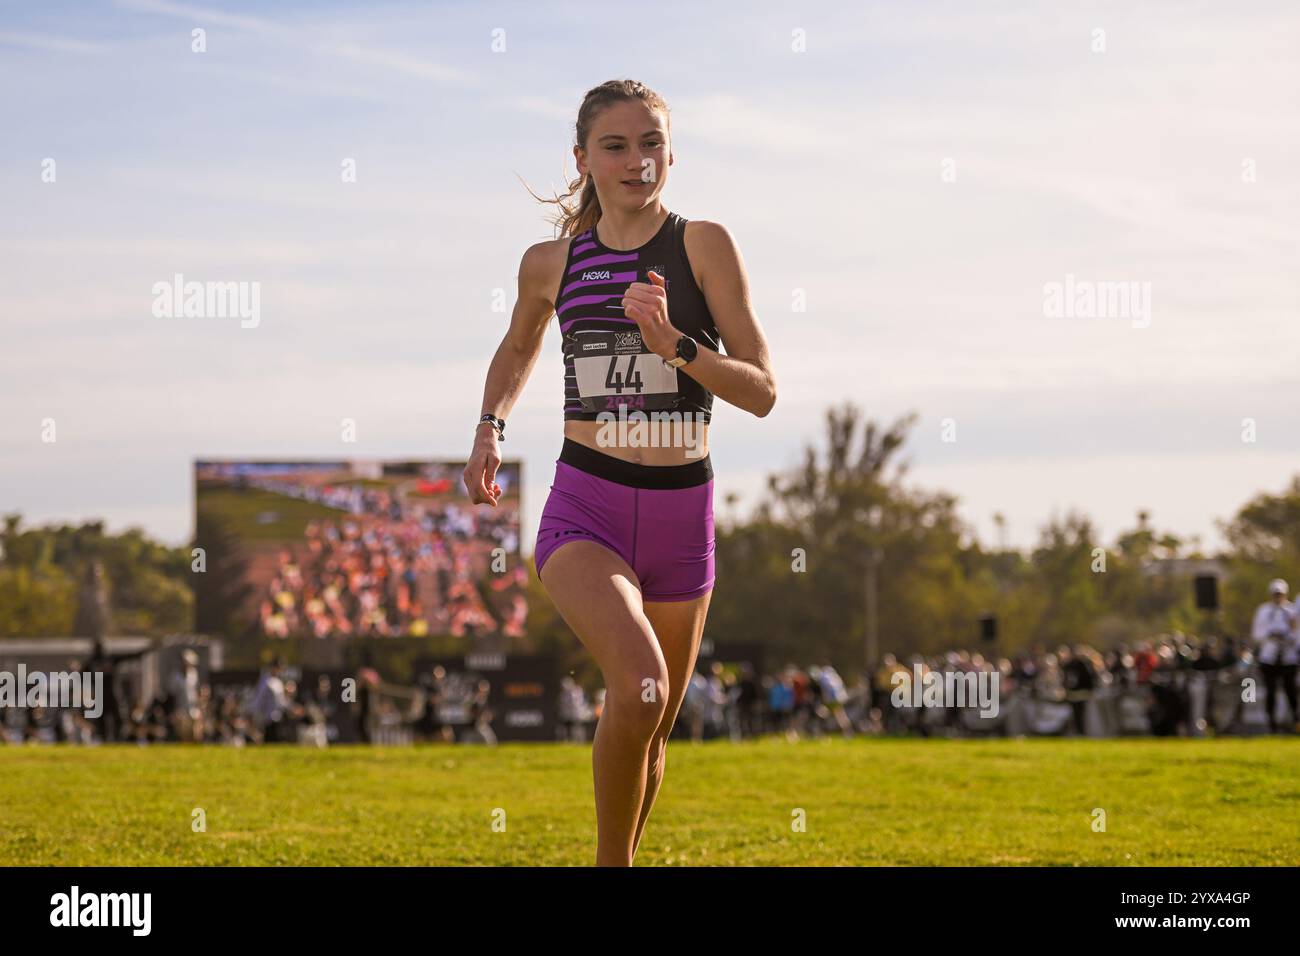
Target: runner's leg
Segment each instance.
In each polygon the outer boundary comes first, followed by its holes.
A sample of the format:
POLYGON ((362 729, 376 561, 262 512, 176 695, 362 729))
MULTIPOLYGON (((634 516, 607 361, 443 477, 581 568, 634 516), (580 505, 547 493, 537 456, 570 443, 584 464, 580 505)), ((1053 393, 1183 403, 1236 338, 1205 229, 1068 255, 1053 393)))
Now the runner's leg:
POLYGON ((639 845, 645 825, 663 780, 668 738, 682 703, 687 685, 694 671, 712 590, 695 599, 681 602, 644 602, 644 610, 653 627, 667 666, 669 685, 667 706, 649 748, 646 788, 635 833, 633 854, 639 845))
POLYGON ((576 539, 560 546, 546 559, 541 574, 542 582, 563 618, 594 657, 603 674, 606 692, 604 707, 596 729, 593 750, 593 769, 598 835, 596 866, 631 866, 634 849, 634 836, 645 791, 649 745, 664 715, 669 688, 668 669, 651 624, 643 608, 637 578, 625 561, 610 549, 589 540, 576 539))

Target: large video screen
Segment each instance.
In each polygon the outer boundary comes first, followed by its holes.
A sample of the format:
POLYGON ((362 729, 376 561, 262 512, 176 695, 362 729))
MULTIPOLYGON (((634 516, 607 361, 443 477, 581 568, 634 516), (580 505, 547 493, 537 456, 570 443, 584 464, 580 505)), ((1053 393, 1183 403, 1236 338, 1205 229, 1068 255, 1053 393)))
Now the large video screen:
POLYGON ((460 482, 465 463, 362 460, 273 462, 200 460, 195 465, 197 541, 219 568, 241 567, 239 586, 207 587, 207 598, 235 605, 218 611, 235 622, 234 631, 269 638, 391 637, 524 635, 526 573, 520 554, 520 463, 503 462, 495 478, 503 491, 498 507, 471 504, 460 482))

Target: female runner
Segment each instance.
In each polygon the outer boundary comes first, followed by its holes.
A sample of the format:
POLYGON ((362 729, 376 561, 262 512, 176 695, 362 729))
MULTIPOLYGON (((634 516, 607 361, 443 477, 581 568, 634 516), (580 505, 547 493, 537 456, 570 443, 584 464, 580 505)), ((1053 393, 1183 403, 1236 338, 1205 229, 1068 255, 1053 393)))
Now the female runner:
POLYGON ((759 417, 768 415, 776 396, 766 341, 751 306, 743 260, 728 230, 712 221, 688 221, 664 208, 662 196, 672 162, 669 111, 662 97, 637 81, 606 81, 586 94, 578 113, 574 151, 579 176, 557 200, 560 239, 533 244, 522 256, 512 322, 488 369, 480 421, 464 479, 472 501, 497 506, 500 492, 495 480, 505 420, 535 365, 552 313, 560 320, 565 364, 564 439, 533 554, 541 581, 565 621, 594 657, 603 674, 606 695, 593 746, 598 866, 630 866, 663 778, 668 738, 692 675, 714 583, 713 471, 708 452, 708 424, 714 395, 759 417), (581 191, 576 206, 564 201, 581 191))

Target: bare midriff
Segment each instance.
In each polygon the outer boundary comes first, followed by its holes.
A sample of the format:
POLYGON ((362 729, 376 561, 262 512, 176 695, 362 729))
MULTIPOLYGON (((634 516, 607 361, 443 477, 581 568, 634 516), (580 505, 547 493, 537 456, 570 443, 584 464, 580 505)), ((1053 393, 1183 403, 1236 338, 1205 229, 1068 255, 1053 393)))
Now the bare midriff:
POLYGON ((659 444, 631 443, 635 435, 629 435, 626 441, 608 441, 608 436, 617 435, 617 426, 596 421, 568 420, 563 423, 565 437, 607 455, 626 461, 654 466, 678 465, 697 461, 708 454, 708 424, 688 427, 690 445, 681 438, 681 427, 674 428, 672 437, 668 435, 668 427, 647 427, 648 436, 644 442, 650 442, 655 434, 659 436, 659 444), (606 443, 601 443, 602 436, 606 438, 606 443))

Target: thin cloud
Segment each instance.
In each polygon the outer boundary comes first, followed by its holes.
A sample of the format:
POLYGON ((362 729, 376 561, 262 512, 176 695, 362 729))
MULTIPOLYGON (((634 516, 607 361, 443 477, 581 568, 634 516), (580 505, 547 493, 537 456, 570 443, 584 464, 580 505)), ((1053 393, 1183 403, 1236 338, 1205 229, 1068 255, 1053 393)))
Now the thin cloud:
POLYGON ((407 76, 455 85, 476 85, 481 81, 469 72, 391 50, 348 42, 344 43, 311 39, 311 34, 300 24, 288 26, 262 18, 230 14, 216 9, 171 3, 166 0, 117 0, 118 4, 127 8, 190 21, 198 21, 231 27, 258 35, 274 37, 298 47, 336 58, 378 67, 407 76))
POLYGON ((0 44, 15 46, 51 52, 58 52, 80 54, 102 53, 109 48, 104 45, 71 38, 47 35, 5 32, 0 32, 0 44))
POLYGON ((378 66, 404 75, 446 83, 466 85, 478 85, 478 79, 468 72, 429 61, 395 52, 351 43, 316 44, 312 49, 325 54, 373 66, 378 66))
POLYGON ((260 18, 230 14, 217 9, 172 3, 165 0, 117 0, 117 5, 130 9, 188 20, 199 20, 261 34, 288 34, 293 32, 270 21, 260 18))

